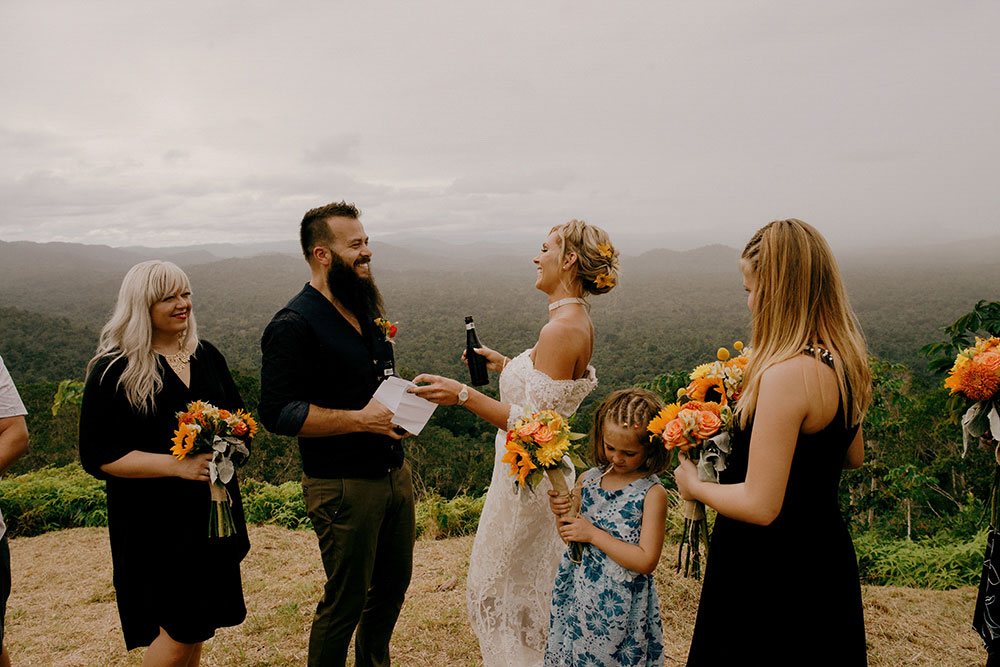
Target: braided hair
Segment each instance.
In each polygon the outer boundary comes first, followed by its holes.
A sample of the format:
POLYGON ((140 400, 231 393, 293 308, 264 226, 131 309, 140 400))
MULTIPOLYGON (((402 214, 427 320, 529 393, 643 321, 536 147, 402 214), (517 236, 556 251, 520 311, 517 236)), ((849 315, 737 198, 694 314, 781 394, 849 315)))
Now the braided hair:
POLYGON ((617 391, 609 395, 595 410, 591 439, 593 448, 592 454, 595 464, 601 467, 609 465, 604 449, 604 428, 609 422, 635 432, 638 443, 645 449, 646 457, 642 469, 650 473, 658 474, 666 470, 669 464, 669 454, 663 446, 653 442, 647 429, 648 423, 665 407, 662 399, 652 391, 638 388, 631 388, 617 391))

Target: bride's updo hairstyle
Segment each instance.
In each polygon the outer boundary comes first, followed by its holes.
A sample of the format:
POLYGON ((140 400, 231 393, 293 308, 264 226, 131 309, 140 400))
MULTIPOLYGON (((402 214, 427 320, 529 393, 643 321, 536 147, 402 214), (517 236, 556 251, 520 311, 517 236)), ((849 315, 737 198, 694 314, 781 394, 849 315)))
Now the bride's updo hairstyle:
POLYGON ((558 235, 562 241, 561 259, 570 253, 577 254, 576 276, 585 294, 605 294, 618 285, 619 253, 611 243, 609 235, 600 228, 575 219, 554 227, 549 231, 558 235))
POLYGON ((757 231, 747 244, 741 255, 741 264, 756 281, 752 309, 752 354, 744 374, 744 390, 737 404, 737 417, 744 428, 755 409, 762 375, 770 367, 800 354, 809 344, 816 344, 832 351, 846 421, 849 427, 861 423, 871 399, 871 380, 865 343, 860 327, 848 301, 837 263, 825 239, 815 228, 797 219, 773 221, 757 231))
MULTIPOLYGON (((109 361, 103 372, 105 375, 115 361, 124 358, 127 365, 118 380, 130 404, 142 414, 148 413, 153 406, 154 395, 162 389, 158 355, 152 349, 153 328, 150 311, 153 304, 178 291, 191 291, 189 278, 176 264, 167 261, 149 260, 133 266, 127 273, 122 282, 113 314, 101 330, 96 354, 87 365, 88 376, 99 360, 106 357, 109 361)), ((188 315, 186 328, 179 338, 180 346, 191 350, 199 344, 193 309, 188 315)))

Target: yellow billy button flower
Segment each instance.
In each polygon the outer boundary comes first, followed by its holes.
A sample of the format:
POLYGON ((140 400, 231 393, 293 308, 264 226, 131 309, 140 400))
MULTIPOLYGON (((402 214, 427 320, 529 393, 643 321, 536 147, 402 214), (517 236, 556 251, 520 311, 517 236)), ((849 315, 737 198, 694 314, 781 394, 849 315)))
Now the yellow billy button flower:
POLYGON ((744 345, 745 344, 741 341, 738 340, 734 342, 733 347, 735 350, 740 351, 743 349, 744 345))
POLYGON ((730 353, 728 349, 724 347, 720 347, 717 352, 717 356, 718 360, 725 362, 729 359, 730 353))

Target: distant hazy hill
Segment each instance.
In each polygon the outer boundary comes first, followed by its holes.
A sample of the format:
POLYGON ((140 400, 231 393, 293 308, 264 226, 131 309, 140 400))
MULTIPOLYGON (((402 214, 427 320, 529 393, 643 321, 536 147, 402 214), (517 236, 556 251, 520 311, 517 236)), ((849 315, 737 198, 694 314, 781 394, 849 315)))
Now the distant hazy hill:
MULTIPOLYGON (((31 367, 65 374, 65 366, 48 361, 49 356, 70 355, 81 377, 83 365, 92 352, 98 330, 110 314, 123 274, 135 262, 155 256, 173 259, 187 271, 193 282, 197 318, 203 334, 221 347, 234 366, 252 370, 259 364, 259 335, 270 318, 308 279, 308 270, 295 244, 255 244, 255 250, 283 250, 249 257, 250 246, 219 245, 164 249, 124 248, 57 243, 0 242, 0 306, 45 317, 29 321, 20 313, 18 328, 0 326, 0 354, 7 356, 14 337, 33 339, 32 354, 41 357, 31 367), (91 347, 70 352, 60 349, 61 330, 74 338, 91 336, 91 347), (239 252, 244 255, 211 260, 213 256, 239 252), (55 326, 51 318, 66 318, 55 326)), ((458 359, 464 339, 462 316, 473 314, 485 343, 513 355, 531 345, 546 320, 544 297, 534 289, 535 272, 531 260, 536 250, 515 244, 459 245, 425 239, 397 244, 374 243, 374 273, 385 296, 390 318, 400 324, 396 350, 400 365, 413 372, 428 371, 462 375, 465 371, 458 359)), ((738 266, 738 250, 716 244, 685 252, 653 248, 641 255, 623 257, 621 286, 608 295, 592 299, 597 338, 595 361, 604 389, 689 365, 712 354, 717 347, 748 335, 749 321, 738 266)), ((875 354, 922 369, 925 363, 915 352, 925 342, 941 339, 939 330, 980 300, 1000 298, 1000 238, 933 248, 897 249, 851 255, 842 264, 849 292, 875 354)))

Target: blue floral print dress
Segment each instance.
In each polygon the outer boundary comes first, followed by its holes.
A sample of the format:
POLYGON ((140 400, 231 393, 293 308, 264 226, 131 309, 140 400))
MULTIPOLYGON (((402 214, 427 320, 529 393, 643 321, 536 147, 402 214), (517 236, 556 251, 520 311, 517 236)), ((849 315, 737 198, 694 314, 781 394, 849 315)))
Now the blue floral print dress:
MULTIPOLYGON (((663 664, 663 639, 659 605, 652 575, 636 573, 621 566, 596 547, 586 544, 580 565, 571 562, 567 551, 560 561, 552 596, 550 627, 545 656, 546 666, 650 666, 663 664)), ((644 500, 648 490, 660 481, 653 475, 641 478, 616 491, 605 491, 600 484, 601 470, 594 468, 583 474, 581 489, 581 514, 599 528, 627 543, 639 544, 644 500)))

